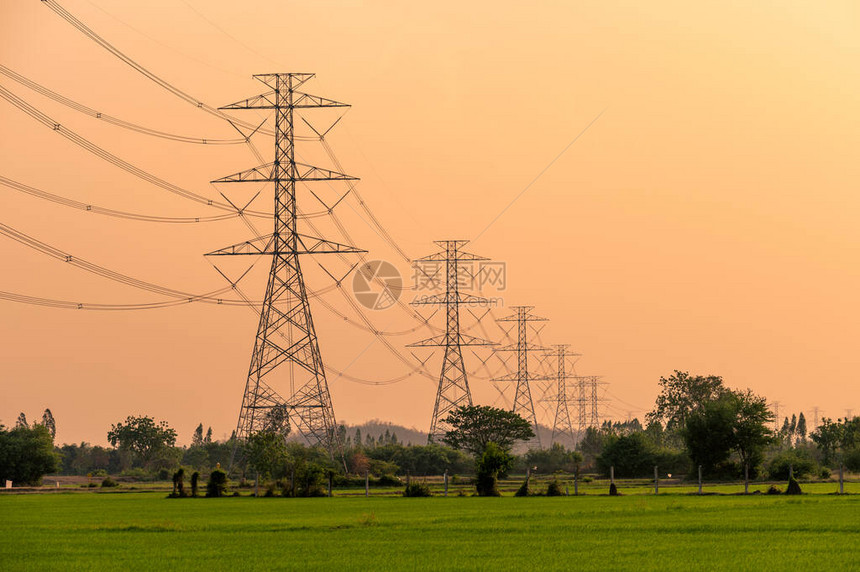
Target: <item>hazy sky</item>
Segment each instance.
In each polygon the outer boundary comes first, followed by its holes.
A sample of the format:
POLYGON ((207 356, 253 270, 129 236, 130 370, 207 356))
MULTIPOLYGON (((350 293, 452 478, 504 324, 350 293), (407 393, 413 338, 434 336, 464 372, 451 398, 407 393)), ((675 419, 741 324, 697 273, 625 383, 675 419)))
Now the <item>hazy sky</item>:
MULTIPOLYGON (((193 0, 62 0, 61 4, 135 61, 209 105, 222 105, 263 92, 251 74, 294 71, 318 74, 303 90, 354 105, 327 138, 346 172, 362 178, 357 189, 409 258, 431 254, 436 239, 476 239, 469 250, 507 264, 507 289, 484 291, 509 305, 529 304, 550 321, 539 335, 543 343, 569 343, 581 356, 576 372, 605 376, 608 417, 642 416, 653 403, 659 377, 677 369, 722 376, 730 387, 750 388, 789 410, 837 417, 860 405, 857 383, 860 303, 858 161, 860 138, 860 37, 856 2, 432 2, 229 2, 193 0)), ((223 438, 234 428, 258 319, 246 308, 197 304, 149 311, 113 312, 51 309, 0 301, 0 421, 11 425, 20 410, 35 418, 48 406, 57 418, 59 440, 104 443, 109 425, 133 413, 169 420, 185 443, 199 421, 223 438)), ((230 125, 176 98, 89 40, 40 1, 0 4, 0 63, 92 109, 154 129, 199 138, 233 138, 230 125)), ((227 284, 201 254, 253 237, 239 220, 174 226, 119 219, 55 205, 0 185, 1 222, 73 255, 124 274, 182 291, 209 292, 227 284)), ((0 99, 0 176, 100 207, 161 216, 211 216, 221 212, 179 198, 109 165, 0 99)), ((369 380, 395 379, 409 369, 371 335, 352 326, 319 302, 312 305, 338 420, 355 423, 376 417, 426 430, 433 407, 435 384, 417 375, 386 385, 365 385, 336 376, 331 369, 369 380)), ((209 181, 259 163, 245 145, 192 145, 142 135, 74 112, 0 75, 1 85, 87 140, 167 181, 217 200, 219 191, 243 205, 261 188, 212 185, 209 181)), ((121 304, 167 300, 78 270, 0 236, 0 290, 47 298, 121 304)), ((336 208, 354 243, 409 274, 409 266, 375 231, 353 195, 336 208)), ((513 389, 474 377, 473 392, 480 403, 510 404, 513 389)), ((366 312, 377 329, 406 330, 416 325, 401 310, 366 312)), ((241 282, 248 297, 261 299, 266 282, 263 261, 241 282)), ((298 152, 304 161, 333 166, 318 144, 302 141, 298 152)), ((309 287, 317 291, 333 283, 310 258, 305 261, 309 287)), ((330 219, 311 219, 328 238, 347 242, 330 219)), ((354 318, 343 296, 333 290, 320 299, 354 318)), ((387 338, 400 352, 428 331, 387 338)), ((303 188, 299 208, 318 212, 321 204, 303 188)), ((308 120, 324 127, 339 114, 309 111, 308 120)), ((238 276, 245 261, 217 261, 227 275, 238 276)), ((323 185, 317 194, 327 203, 345 189, 323 185)), ((259 135, 254 141, 269 161, 272 139, 259 135)), ((335 274, 348 268, 339 260, 321 260, 335 274)), ((254 207, 271 208, 264 188, 254 207)), ((433 376, 439 371, 439 353, 427 362, 433 376)), ((260 122, 266 114, 248 111, 243 117, 260 122)), ((480 364, 466 351, 469 370, 480 364)))

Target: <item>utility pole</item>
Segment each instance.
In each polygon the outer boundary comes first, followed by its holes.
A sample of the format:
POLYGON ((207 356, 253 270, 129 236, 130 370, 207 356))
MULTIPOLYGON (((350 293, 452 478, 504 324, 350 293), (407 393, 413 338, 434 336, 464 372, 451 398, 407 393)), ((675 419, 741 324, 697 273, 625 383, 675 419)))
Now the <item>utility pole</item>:
POLYGON ((349 107, 345 104, 301 92, 297 89, 314 76, 308 73, 255 74, 256 78, 272 91, 220 108, 225 110, 272 109, 275 115, 274 129, 275 149, 273 162, 219 179, 212 183, 274 182, 274 210, 273 233, 209 253, 208 256, 237 255, 271 256, 272 262, 235 434, 239 442, 267 426, 273 417, 286 417, 286 423, 292 423, 309 443, 326 447, 331 457, 342 454, 342 446, 337 435, 335 417, 300 263, 300 255, 333 253, 342 254, 364 252, 354 247, 298 233, 297 225, 296 182, 356 180, 349 175, 300 163, 295 160, 294 131, 295 109, 349 107))
POLYGON ((488 304, 487 299, 460 293, 461 262, 489 260, 464 251, 460 248, 469 242, 465 240, 448 240, 434 242, 445 250, 419 259, 415 263, 444 263, 446 280, 445 293, 424 296, 413 301, 413 305, 440 305, 446 308, 446 329, 445 334, 411 344, 407 347, 444 347, 444 356, 428 438, 428 442, 439 441, 451 427, 444 421, 451 411, 463 405, 472 405, 472 399, 462 354, 462 346, 492 346, 494 342, 460 333, 459 308, 461 304, 488 304))
POLYGON ((570 446, 574 447, 577 441, 576 434, 572 422, 569 407, 570 398, 568 394, 567 380, 574 377, 566 374, 567 360, 572 357, 577 357, 582 354, 568 353, 569 344, 558 344, 553 346, 556 351, 547 355, 557 359, 556 374, 557 385, 556 406, 550 445, 555 443, 557 437, 567 436, 570 441, 570 446))
POLYGON ((517 372, 494 379, 494 381, 513 381, 517 382, 515 398, 512 411, 521 415, 532 425, 535 435, 531 443, 536 443, 539 449, 541 445, 538 425, 530 388, 530 381, 547 380, 547 376, 533 376, 528 370, 528 354, 535 351, 546 351, 546 349, 528 342, 527 328, 529 322, 542 321, 549 321, 545 318, 539 317, 531 313, 533 306, 514 306, 510 308, 516 312, 509 316, 496 320, 500 322, 517 322, 517 343, 497 349, 497 351, 509 351, 516 352, 517 358, 517 372))

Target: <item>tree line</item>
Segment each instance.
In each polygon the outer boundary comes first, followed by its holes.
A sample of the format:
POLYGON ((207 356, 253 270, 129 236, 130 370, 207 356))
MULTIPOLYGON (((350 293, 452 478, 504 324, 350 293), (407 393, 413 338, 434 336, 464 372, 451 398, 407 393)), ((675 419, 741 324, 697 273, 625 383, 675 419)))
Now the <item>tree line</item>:
POLYGON ((512 453, 516 445, 533 437, 532 429, 519 415, 483 405, 454 410, 446 421, 452 428, 439 443, 403 444, 392 427, 377 425, 379 434, 338 426, 336 439, 343 447, 333 458, 327 451, 288 441, 290 429, 287 410, 271 409, 259 430, 243 443, 233 438, 215 441, 211 427, 196 426, 189 446, 177 446, 177 432, 166 422, 147 416, 132 416, 111 425, 107 435, 110 448, 84 443, 55 446, 56 422, 48 409, 39 421, 30 424, 22 412, 11 430, 0 424, 0 478, 20 484, 37 483, 43 474, 88 475, 117 475, 141 479, 168 479, 181 467, 208 474, 217 465, 231 470, 229 478, 240 481, 259 478, 282 489, 288 481, 294 495, 317 491, 324 476, 330 474, 341 484, 363 484, 365 477, 381 484, 400 483, 405 476, 456 474, 473 476, 480 493, 495 494, 497 480, 511 473, 535 469, 542 473, 598 472, 607 476, 612 466, 617 477, 649 477, 657 465, 663 473, 695 475, 700 466, 707 480, 733 480, 742 476, 786 478, 790 467, 796 476, 827 476, 829 471, 841 466, 860 472, 860 417, 833 420, 826 418, 810 433, 803 413, 785 417, 780 430, 773 430, 774 419, 763 396, 727 387, 720 376, 703 376, 677 371, 659 381, 660 391, 644 425, 637 419, 587 428, 573 451, 557 443, 546 449, 512 453))

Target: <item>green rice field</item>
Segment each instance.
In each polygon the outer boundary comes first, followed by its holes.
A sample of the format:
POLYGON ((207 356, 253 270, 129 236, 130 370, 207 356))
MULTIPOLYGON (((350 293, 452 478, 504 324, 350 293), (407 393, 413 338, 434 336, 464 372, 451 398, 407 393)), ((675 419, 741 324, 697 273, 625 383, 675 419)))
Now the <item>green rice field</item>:
POLYGON ((0 494, 0 570, 275 570, 689 570, 705 567, 721 570, 860 570, 860 495, 832 495, 832 486, 797 497, 781 495, 693 495, 675 490, 667 494, 626 494, 617 498, 594 494, 575 497, 482 498, 467 496, 420 498, 347 496, 309 499, 268 498, 167 499, 163 492, 0 494))

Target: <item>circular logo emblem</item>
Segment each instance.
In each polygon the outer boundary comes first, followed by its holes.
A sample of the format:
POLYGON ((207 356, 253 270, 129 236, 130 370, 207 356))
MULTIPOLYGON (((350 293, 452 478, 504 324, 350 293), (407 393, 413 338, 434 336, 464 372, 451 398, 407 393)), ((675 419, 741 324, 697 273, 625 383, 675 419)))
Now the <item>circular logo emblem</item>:
POLYGON ((403 288, 402 278, 396 267, 387 261, 375 260, 366 262, 359 266, 354 273, 353 280, 353 292, 357 301, 367 308, 374 310, 386 310, 396 303, 403 288))

